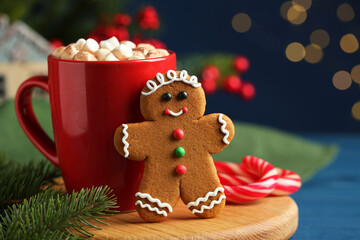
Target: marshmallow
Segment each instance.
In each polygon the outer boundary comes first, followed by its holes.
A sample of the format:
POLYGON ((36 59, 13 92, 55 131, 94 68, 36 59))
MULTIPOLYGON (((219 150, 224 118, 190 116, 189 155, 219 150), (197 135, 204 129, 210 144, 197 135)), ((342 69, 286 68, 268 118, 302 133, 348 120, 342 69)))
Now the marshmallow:
POLYGON ((117 38, 113 36, 114 37, 108 38, 110 39, 104 40, 110 43, 114 46, 114 48, 119 46, 120 44, 117 38))
POLYGON ((113 55, 115 54, 110 53, 102 60, 105 61, 118 61, 120 60, 113 55))
POLYGON ((96 57, 92 54, 88 52, 84 51, 80 51, 74 56, 74 60, 83 61, 97 61, 96 57))
POLYGON ((126 41, 121 41, 120 44, 124 44, 128 46, 133 49, 136 48, 136 44, 131 41, 125 40, 126 41))
POLYGON ((109 42, 105 40, 100 42, 100 47, 105 49, 109 49, 107 50, 111 51, 116 47, 109 42))
POLYGON ((65 46, 61 46, 56 49, 55 50, 52 54, 52 56, 57 57, 55 58, 60 58, 61 55, 64 51, 66 47, 65 46))
POLYGON ((134 48, 133 51, 133 52, 137 51, 141 52, 145 57, 146 55, 148 52, 149 51, 142 47, 136 47, 138 48, 134 48))
POLYGON ((75 44, 75 48, 79 49, 78 50, 82 49, 82 48, 86 42, 86 40, 82 38, 80 38, 75 44))
POLYGON ((165 49, 155 49, 158 51, 163 55, 161 56, 166 56, 170 55, 168 51, 165 49))
POLYGON ((130 60, 134 60, 145 59, 145 58, 144 54, 140 51, 133 51, 133 55, 129 58, 127 59, 130 60))
POLYGON ((167 50, 163 49, 153 49, 155 50, 150 50, 146 56, 146 58, 155 58, 159 57, 168 56, 169 54, 167 50))
POLYGON ((155 48, 153 45, 146 43, 141 43, 136 46, 139 48, 141 47, 149 51, 152 50, 156 49, 155 48))
POLYGON ((132 56, 132 49, 128 46, 124 44, 121 44, 113 50, 112 51, 113 54, 120 60, 125 60, 132 56))
POLYGON ((100 61, 104 60, 104 59, 110 52, 110 50, 105 48, 101 48, 95 53, 95 57, 100 61))
POLYGON ((74 47, 75 44, 71 44, 69 45, 65 48, 63 52, 60 56, 61 59, 73 60, 74 56, 80 51, 74 47))
POLYGON ((92 53, 96 52, 99 48, 99 45, 96 40, 90 38, 86 40, 86 42, 81 49, 83 51, 87 51, 92 53))

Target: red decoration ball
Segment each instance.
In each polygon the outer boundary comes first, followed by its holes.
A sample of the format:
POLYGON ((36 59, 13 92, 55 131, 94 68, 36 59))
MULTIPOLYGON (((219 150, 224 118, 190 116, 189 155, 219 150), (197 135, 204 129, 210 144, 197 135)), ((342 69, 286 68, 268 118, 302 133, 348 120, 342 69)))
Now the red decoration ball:
POLYGON ((182 108, 183 112, 184 113, 188 112, 188 108, 186 107, 184 107, 182 108))
POLYGON ((184 137, 184 131, 181 129, 176 129, 173 131, 173 135, 174 139, 179 140, 183 139, 184 137))
POLYGON ((203 79, 202 81, 201 79, 201 84, 203 89, 205 93, 210 95, 211 94, 215 93, 217 89, 216 81, 214 80, 207 80, 203 79))
POLYGON ((250 82, 243 82, 243 85, 240 91, 240 96, 245 100, 251 100, 255 97, 256 91, 256 89, 254 85, 250 82))
POLYGON ((239 92, 242 86, 242 81, 239 76, 235 75, 230 75, 226 77, 224 81, 224 89, 229 92, 232 93, 234 93, 239 92))
POLYGON ((208 65, 204 67, 201 74, 202 78, 202 79, 207 80, 217 80, 219 78, 220 74, 220 72, 218 67, 214 65, 208 65))
POLYGON ((184 175, 185 174, 187 170, 185 166, 183 165, 178 165, 176 168, 176 172, 180 175, 184 175))
POLYGON ((248 71, 250 67, 250 63, 247 57, 243 56, 237 56, 236 58, 235 56, 234 62, 234 66, 235 70, 241 73, 244 73, 248 71))
POLYGON ((170 115, 170 110, 169 109, 165 109, 164 114, 166 115, 170 115))

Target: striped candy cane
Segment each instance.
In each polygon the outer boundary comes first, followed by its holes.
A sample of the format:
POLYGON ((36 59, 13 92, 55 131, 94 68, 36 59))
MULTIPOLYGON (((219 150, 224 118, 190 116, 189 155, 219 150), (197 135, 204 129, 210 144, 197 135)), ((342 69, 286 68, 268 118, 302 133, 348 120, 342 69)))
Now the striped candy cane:
POLYGON ((253 201, 264 197, 270 194, 275 195, 285 195, 290 194, 298 190, 301 185, 301 181, 298 175, 292 171, 280 169, 276 169, 269 163, 259 158, 252 156, 245 156, 241 164, 226 162, 215 162, 216 167, 220 181, 225 190, 225 194, 227 198, 227 202, 240 203, 253 201))
POLYGON ((301 185, 301 179, 299 175, 292 171, 278 168, 276 168, 277 171, 279 176, 275 190, 271 193, 271 195, 278 196, 284 195, 288 195, 294 193, 300 189, 301 185))

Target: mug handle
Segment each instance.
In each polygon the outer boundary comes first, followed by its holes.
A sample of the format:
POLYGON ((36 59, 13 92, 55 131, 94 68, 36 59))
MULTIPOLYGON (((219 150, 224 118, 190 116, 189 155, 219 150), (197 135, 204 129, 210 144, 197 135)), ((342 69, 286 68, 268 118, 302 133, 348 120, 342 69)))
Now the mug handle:
POLYGON ((32 102, 32 90, 35 86, 41 88, 47 92, 49 92, 48 77, 46 76, 35 76, 28 79, 20 85, 17 91, 15 101, 15 108, 17 117, 20 124, 23 130, 27 136, 30 140, 41 153, 54 165, 59 168, 59 160, 56 151, 55 144, 49 137, 42 128, 39 123, 33 111, 32 102))

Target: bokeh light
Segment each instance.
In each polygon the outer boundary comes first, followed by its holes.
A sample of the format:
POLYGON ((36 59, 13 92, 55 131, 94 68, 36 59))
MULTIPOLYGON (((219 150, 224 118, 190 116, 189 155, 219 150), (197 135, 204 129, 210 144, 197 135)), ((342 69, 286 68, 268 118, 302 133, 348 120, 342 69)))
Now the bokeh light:
POLYGON ((319 46, 322 48, 324 48, 328 46, 330 41, 330 39, 329 35, 326 31, 322 29, 318 29, 318 30, 313 31, 310 37, 310 42, 319 46))
POLYGON ((351 76, 353 81, 359 84, 360 84, 360 65, 357 65, 353 67, 351 71, 351 76))
POLYGON ((312 63, 317 63, 321 61, 323 57, 323 51, 321 47, 319 45, 315 44, 309 44, 309 45, 305 47, 305 57, 304 57, 307 62, 312 63))
POLYGON ((233 29, 237 32, 243 33, 247 32, 250 28, 252 24, 252 22, 250 18, 247 14, 243 13, 239 13, 235 15, 232 20, 232 25, 233 29))
POLYGON ((352 53, 358 50, 359 46, 358 40, 356 38, 353 34, 347 34, 343 36, 340 41, 340 46, 343 51, 347 53, 352 53))
POLYGON ((296 4, 290 7, 287 13, 287 17, 288 21, 295 25, 297 25, 301 24, 306 21, 307 16, 306 9, 300 5, 296 5, 296 4))
POLYGON ((293 6, 293 3, 291 1, 287 1, 283 3, 280 8, 280 15, 286 20, 288 20, 287 15, 289 8, 293 6))
POLYGON ((286 56, 290 61, 294 62, 298 62, 302 60, 305 56, 305 50, 302 44, 301 44, 297 42, 293 42, 288 45, 285 51, 286 56))
POLYGON ((342 3, 337 9, 337 15, 340 20, 346 22, 351 21, 355 16, 354 10, 353 9, 350 4, 346 3, 342 3))
POLYGON ((352 112, 352 116, 357 120, 360 120, 360 102, 358 102, 354 104, 351 111, 352 112))
POLYGON ((352 82, 351 77, 349 73, 345 71, 339 71, 335 73, 332 79, 333 85, 339 90, 345 90, 349 88, 351 86, 352 82))
POLYGON ((307 10, 311 7, 312 1, 310 0, 292 0, 292 4, 294 5, 298 5, 302 6, 305 10, 307 10))

